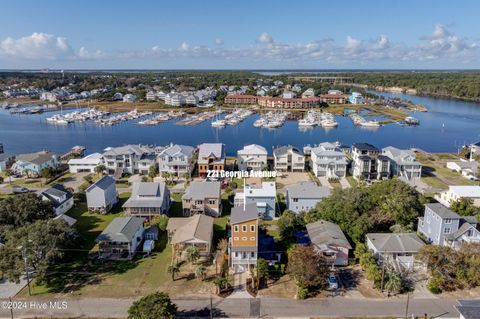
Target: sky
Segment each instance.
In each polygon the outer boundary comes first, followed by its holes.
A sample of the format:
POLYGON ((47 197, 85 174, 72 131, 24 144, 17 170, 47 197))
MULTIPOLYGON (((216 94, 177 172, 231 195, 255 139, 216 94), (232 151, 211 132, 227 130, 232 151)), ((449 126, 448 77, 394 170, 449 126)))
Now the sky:
POLYGON ((338 0, 334 1, 308 0, 285 1, 281 0, 178 0, 172 1, 119 0, 0 0, 0 69, 267 69, 480 69, 480 24, 478 19, 480 0, 403 0, 399 1, 377 0, 338 0))

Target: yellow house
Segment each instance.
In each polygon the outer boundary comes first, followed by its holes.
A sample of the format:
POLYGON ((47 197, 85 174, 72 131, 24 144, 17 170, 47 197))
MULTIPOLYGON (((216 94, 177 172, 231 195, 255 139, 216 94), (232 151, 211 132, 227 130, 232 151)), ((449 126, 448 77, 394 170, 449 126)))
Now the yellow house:
POLYGON ((242 272, 255 265, 257 261, 258 247, 258 213, 256 204, 248 204, 232 208, 230 221, 231 225, 231 236, 229 242, 230 265, 234 268, 236 272, 242 272))

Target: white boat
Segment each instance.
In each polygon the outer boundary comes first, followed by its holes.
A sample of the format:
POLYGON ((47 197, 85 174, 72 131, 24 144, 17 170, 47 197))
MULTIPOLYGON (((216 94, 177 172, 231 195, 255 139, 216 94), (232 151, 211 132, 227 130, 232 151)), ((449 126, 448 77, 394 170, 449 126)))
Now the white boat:
POLYGON ((256 120, 253 124, 254 127, 260 127, 264 126, 267 122, 267 120, 263 118, 260 118, 256 120))
POLYGON ((64 119, 60 119, 62 118, 58 119, 55 122, 55 124, 64 125, 68 125, 70 122, 68 120, 64 119))
POLYGON ((336 127, 338 126, 338 122, 334 120, 326 119, 327 120, 322 120, 321 122, 321 126, 324 127, 336 127))
POLYGON ((367 120, 359 123, 361 124, 359 125, 366 127, 379 127, 380 125, 380 123, 378 121, 372 120, 371 121, 367 120))
POLYGON ((312 127, 316 125, 316 124, 314 120, 307 118, 303 118, 305 119, 301 119, 298 121, 298 125, 300 126, 307 127, 312 127))
POLYGON ((212 121, 211 125, 212 127, 221 128, 226 126, 226 121, 222 119, 217 119, 219 120, 212 121))

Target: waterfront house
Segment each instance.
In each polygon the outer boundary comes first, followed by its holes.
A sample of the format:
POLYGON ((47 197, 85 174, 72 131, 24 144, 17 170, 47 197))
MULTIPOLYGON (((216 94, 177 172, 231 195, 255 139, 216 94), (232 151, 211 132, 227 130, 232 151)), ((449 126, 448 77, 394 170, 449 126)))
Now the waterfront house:
POLYGON ((471 144, 470 147, 471 152, 475 154, 480 154, 480 140, 479 142, 471 144))
POLYGON ((311 155, 310 166, 314 174, 319 177, 324 176, 328 178, 340 178, 346 176, 347 166, 346 154, 340 150, 338 146, 332 143, 324 142, 315 147, 310 149, 311 155))
POLYGON ((221 187, 220 182, 212 181, 192 181, 182 197, 182 210, 184 216, 191 216, 197 214, 203 214, 215 217, 221 216, 222 212, 221 193, 221 187))
POLYGON ((221 143, 203 143, 198 146, 199 152, 198 158, 197 162, 198 172, 200 176, 206 176, 208 171, 222 171, 225 169, 226 157, 225 145, 221 143))
POLYGON ((70 159, 68 162, 69 169, 70 173, 77 173, 84 172, 95 173, 95 171, 96 167, 103 164, 103 158, 102 154, 98 153, 92 153, 82 158, 76 159, 78 158, 70 159))
POLYGON ((12 165, 15 161, 15 155, 7 153, 0 152, 0 172, 2 172, 4 171, 12 165))
POLYGON ((476 216, 460 216, 445 206, 439 203, 430 203, 425 205, 425 209, 424 216, 419 218, 419 221, 417 231, 425 236, 428 242, 435 245, 449 246, 453 248, 458 248, 462 242, 480 242, 480 233, 477 229, 477 221, 476 216))
POLYGON ((313 97, 315 96, 315 92, 313 88, 309 88, 307 89, 303 92, 301 96, 302 98, 313 97))
POLYGON ((276 171, 283 172, 303 172, 305 165, 305 158, 303 152, 296 148, 292 146, 283 146, 273 150, 274 162, 274 167, 276 171))
POLYGON ((386 263, 394 267, 398 272, 402 269, 410 269, 414 267, 414 257, 425 244, 415 233, 368 233, 366 236, 366 245, 373 253, 379 263, 386 263))
POLYGON ((238 169, 241 171, 262 171, 265 166, 266 168, 267 162, 267 157, 268 153, 266 149, 262 146, 255 144, 245 146, 242 150, 237 151, 237 157, 238 169))
POLYGON ((435 195, 435 199, 444 205, 448 207, 454 202, 459 200, 463 198, 471 199, 476 207, 480 207, 480 186, 461 186, 457 185, 453 186, 451 185, 448 189, 440 193, 439 195, 435 195))
POLYGON ((12 166, 12 171, 17 174, 31 176, 40 176, 42 170, 47 168, 51 168, 56 169, 59 165, 59 158, 56 154, 46 151, 42 151, 40 152, 23 154, 16 156, 16 162, 12 166))
POLYGON ((88 211, 90 212, 103 213, 108 213, 118 202, 118 194, 116 188, 115 180, 111 177, 107 175, 88 187, 85 191, 87 203, 88 211))
POLYGON ((185 104, 191 106, 196 106, 199 102, 199 98, 196 96, 192 94, 189 94, 185 99, 185 104))
POLYGON ((446 167, 461 174, 464 177, 468 179, 474 180, 477 178, 476 175, 480 166, 478 161, 459 161, 457 162, 448 162, 446 163, 446 167))
POLYGON ((182 94, 171 92, 173 93, 166 94, 165 97, 165 103, 166 105, 177 106, 177 107, 186 104, 186 100, 184 96, 182 94))
POLYGON ((51 187, 41 192, 40 194, 43 200, 51 202, 56 215, 60 215, 64 214, 72 208, 74 203, 73 194, 69 191, 62 185, 56 184, 51 187))
POLYGON ((138 247, 142 241, 145 229, 144 228, 144 219, 139 217, 117 217, 108 225, 96 239, 98 243, 99 258, 113 260, 131 260, 135 255, 138 247))
POLYGON ((122 99, 124 103, 134 103, 136 100, 136 96, 132 94, 125 94, 122 99))
POLYGON ((231 228, 231 235, 229 239, 229 254, 231 267, 237 272, 242 272, 247 271, 256 265, 258 252, 258 215, 257 206, 254 204, 248 204, 235 207, 232 208, 230 220, 231 228))
POLYGON ((106 148, 103 154, 104 162, 108 174, 114 175, 116 178, 121 177, 122 174, 139 174, 146 175, 151 167, 156 165, 156 153, 154 148, 143 145, 127 145, 123 146, 106 148))
POLYGON ((354 143, 352 146, 352 156, 353 160, 352 167, 352 175, 357 179, 382 179, 390 177, 390 159, 382 154, 379 149, 372 145, 367 143, 354 143))
POLYGON ((352 92, 348 99, 351 104, 364 104, 365 102, 364 98, 361 93, 356 92, 352 92))
POLYGON ((297 97, 297 94, 294 92, 286 90, 284 90, 282 94, 282 98, 287 99, 292 99, 297 97))
POLYGON ((276 182, 262 182, 261 186, 253 185, 244 185, 243 192, 236 192, 234 199, 234 206, 237 207, 251 204, 255 204, 257 208, 258 216, 270 220, 275 218, 276 202, 276 182))
POLYGON ((349 252, 352 248, 351 245, 338 225, 328 221, 320 220, 319 221, 305 225, 311 242, 317 252, 322 255, 328 265, 343 266, 348 266, 348 260, 349 252))
POLYGON ((114 101, 118 101, 123 100, 123 94, 119 92, 117 92, 113 95, 112 100, 114 101))
POLYGON ((180 258, 187 247, 195 247, 199 253, 201 258, 209 258, 211 253, 212 245, 214 222, 214 218, 200 214, 189 217, 173 218, 169 218, 167 226, 168 239, 173 249, 173 255, 178 255, 180 258))
POLYGON ((150 91, 146 93, 146 97, 145 95, 147 101, 153 101, 157 99, 157 95, 154 91, 150 91))
POLYGON ((286 196, 285 194, 287 209, 296 213, 299 213, 303 211, 306 212, 314 208, 316 205, 318 203, 331 194, 331 189, 327 187, 322 186, 318 186, 312 182, 300 182, 300 183, 289 186, 286 189, 286 196))
POLYGON ((123 208, 126 215, 144 217, 150 219, 153 217, 163 214, 167 214, 170 207, 170 192, 165 183, 163 182, 134 182, 132 188, 132 192, 130 198, 124 203, 123 208))
POLYGON ((171 144, 170 146, 162 150, 157 156, 157 160, 160 174, 164 172, 174 174, 180 177, 186 173, 191 174, 194 168, 194 153, 195 149, 193 147, 189 146, 174 144, 176 145, 171 144))
POLYGON ((417 180, 421 177, 422 169, 422 164, 416 160, 416 154, 411 150, 405 150, 399 149, 395 147, 390 146, 382 149, 382 155, 388 157, 390 161, 390 168, 391 176, 395 176, 407 181, 413 181, 417 180))

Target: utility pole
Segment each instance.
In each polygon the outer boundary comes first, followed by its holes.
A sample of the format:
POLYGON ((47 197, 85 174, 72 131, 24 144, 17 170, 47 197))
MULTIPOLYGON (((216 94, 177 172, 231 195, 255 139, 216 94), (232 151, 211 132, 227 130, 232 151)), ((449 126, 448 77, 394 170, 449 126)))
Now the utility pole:
POLYGON ((213 304, 211 291, 210 293, 210 319, 213 319, 213 304))
POLYGON ((15 318, 13 316, 13 312, 12 299, 13 298, 9 297, 10 307, 10 313, 11 319, 15 318))
POLYGON ((405 319, 408 319, 408 313, 409 305, 409 301, 410 293, 407 293, 407 300, 405 314, 405 319))
POLYGON ((31 296, 31 292, 30 281, 28 267, 27 262, 27 258, 26 249, 24 249, 24 261, 26 274, 27 278, 27 282, 28 288, 29 296, 31 296))

